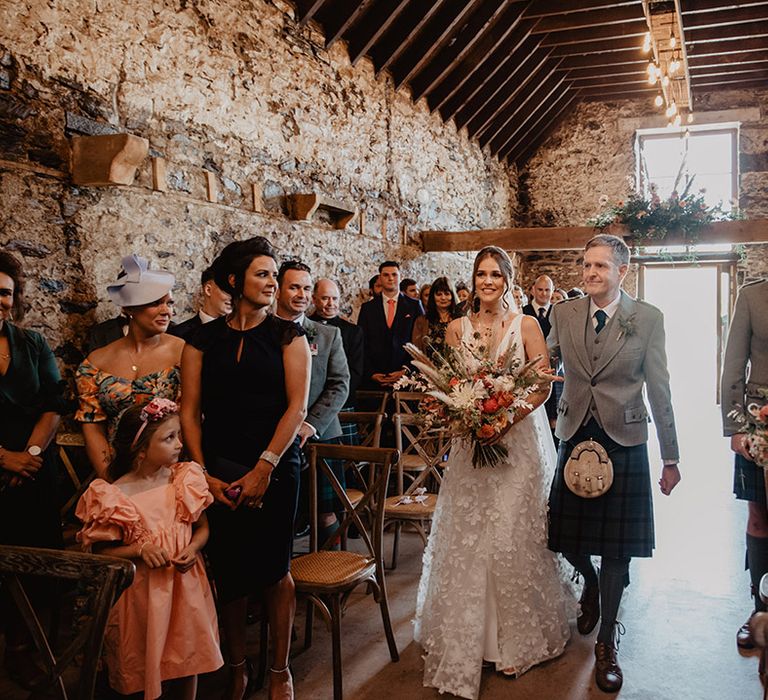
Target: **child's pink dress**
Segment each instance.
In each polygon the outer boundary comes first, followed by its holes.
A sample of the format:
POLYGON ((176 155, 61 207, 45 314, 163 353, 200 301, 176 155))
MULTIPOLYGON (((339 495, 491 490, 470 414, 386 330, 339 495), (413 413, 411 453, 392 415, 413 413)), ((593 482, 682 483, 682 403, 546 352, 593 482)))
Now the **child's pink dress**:
MULTIPOLYGON (((133 584, 122 594, 110 613, 105 639, 110 685, 120 693, 127 694, 143 691, 147 700, 161 696, 161 681, 213 671, 222 666, 215 607, 202 559, 198 557, 192 569, 183 574, 173 566, 150 569, 140 560, 135 560, 136 574, 133 584)), ((130 496, 123 493, 118 487, 100 479, 95 479, 78 503, 76 515, 85 523, 77 538, 88 549, 94 542, 121 541, 125 544, 150 541, 164 548, 173 559, 190 543, 193 523, 213 500, 200 467, 195 462, 173 464, 170 483, 130 496)))

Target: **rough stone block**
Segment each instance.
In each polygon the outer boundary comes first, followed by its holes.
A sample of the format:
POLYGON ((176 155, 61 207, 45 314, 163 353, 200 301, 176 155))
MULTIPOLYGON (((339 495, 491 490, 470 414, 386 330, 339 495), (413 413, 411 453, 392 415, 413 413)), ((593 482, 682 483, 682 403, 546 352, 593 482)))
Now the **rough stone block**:
POLYGON ((137 168, 147 156, 149 144, 147 140, 130 134, 116 134, 114 135, 80 136, 73 137, 72 152, 72 179, 75 184, 92 186, 121 185, 130 185, 134 180, 137 168))

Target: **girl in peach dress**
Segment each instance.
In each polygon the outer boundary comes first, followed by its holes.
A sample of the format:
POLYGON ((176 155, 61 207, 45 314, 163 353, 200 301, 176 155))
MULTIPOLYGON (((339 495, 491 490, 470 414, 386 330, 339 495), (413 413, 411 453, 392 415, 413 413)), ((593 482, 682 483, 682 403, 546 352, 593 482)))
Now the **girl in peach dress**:
POLYGON ((154 700, 165 690, 182 700, 194 700, 198 674, 214 671, 224 665, 219 646, 217 620, 211 590, 199 552, 208 540, 208 525, 204 510, 212 501, 201 467, 194 462, 178 463, 181 446, 177 404, 157 397, 144 406, 129 408, 120 419, 114 441, 115 457, 109 469, 110 482, 96 478, 82 497, 75 513, 85 523, 77 538, 85 548, 101 554, 131 559, 137 567, 133 583, 121 596, 111 611, 104 642, 111 686, 123 695, 144 691, 144 700, 154 700))

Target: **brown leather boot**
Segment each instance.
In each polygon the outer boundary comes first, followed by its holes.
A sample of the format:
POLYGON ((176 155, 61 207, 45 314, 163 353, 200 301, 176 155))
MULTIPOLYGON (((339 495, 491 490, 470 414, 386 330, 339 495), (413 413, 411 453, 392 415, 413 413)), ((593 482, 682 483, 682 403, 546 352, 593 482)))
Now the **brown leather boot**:
POLYGON ((621 688, 623 683, 623 674, 617 660, 617 650, 613 645, 597 641, 595 647, 595 679, 598 686, 603 692, 612 693, 618 692, 621 688))
POLYGON ((582 635, 586 635, 592 632, 596 625, 600 617, 600 598, 598 585, 589 585, 585 584, 582 593, 579 603, 580 605, 580 612, 577 619, 577 629, 582 635))

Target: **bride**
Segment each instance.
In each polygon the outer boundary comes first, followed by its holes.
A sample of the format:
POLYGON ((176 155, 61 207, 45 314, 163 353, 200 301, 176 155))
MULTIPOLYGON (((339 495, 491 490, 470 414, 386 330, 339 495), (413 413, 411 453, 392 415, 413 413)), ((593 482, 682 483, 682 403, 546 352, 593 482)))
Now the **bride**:
MULTIPOLYGON (((547 549, 547 497, 556 461, 553 443, 543 405, 549 390, 529 396, 533 411, 518 411, 503 439, 510 456, 495 468, 473 468, 471 448, 460 442, 453 444, 437 505, 418 592, 414 637, 425 649, 424 685, 470 699, 478 698, 482 666, 490 664, 506 675, 519 675, 535 665, 561 654, 569 638, 569 616, 575 617, 575 600, 569 590, 565 571, 554 554, 547 549)), ((474 261, 472 297, 475 311, 450 323, 445 337, 450 345, 483 345, 495 358, 508 351, 519 358, 547 357, 546 344, 536 319, 522 314, 511 305, 512 263, 505 251, 492 245, 480 251, 474 261)))

